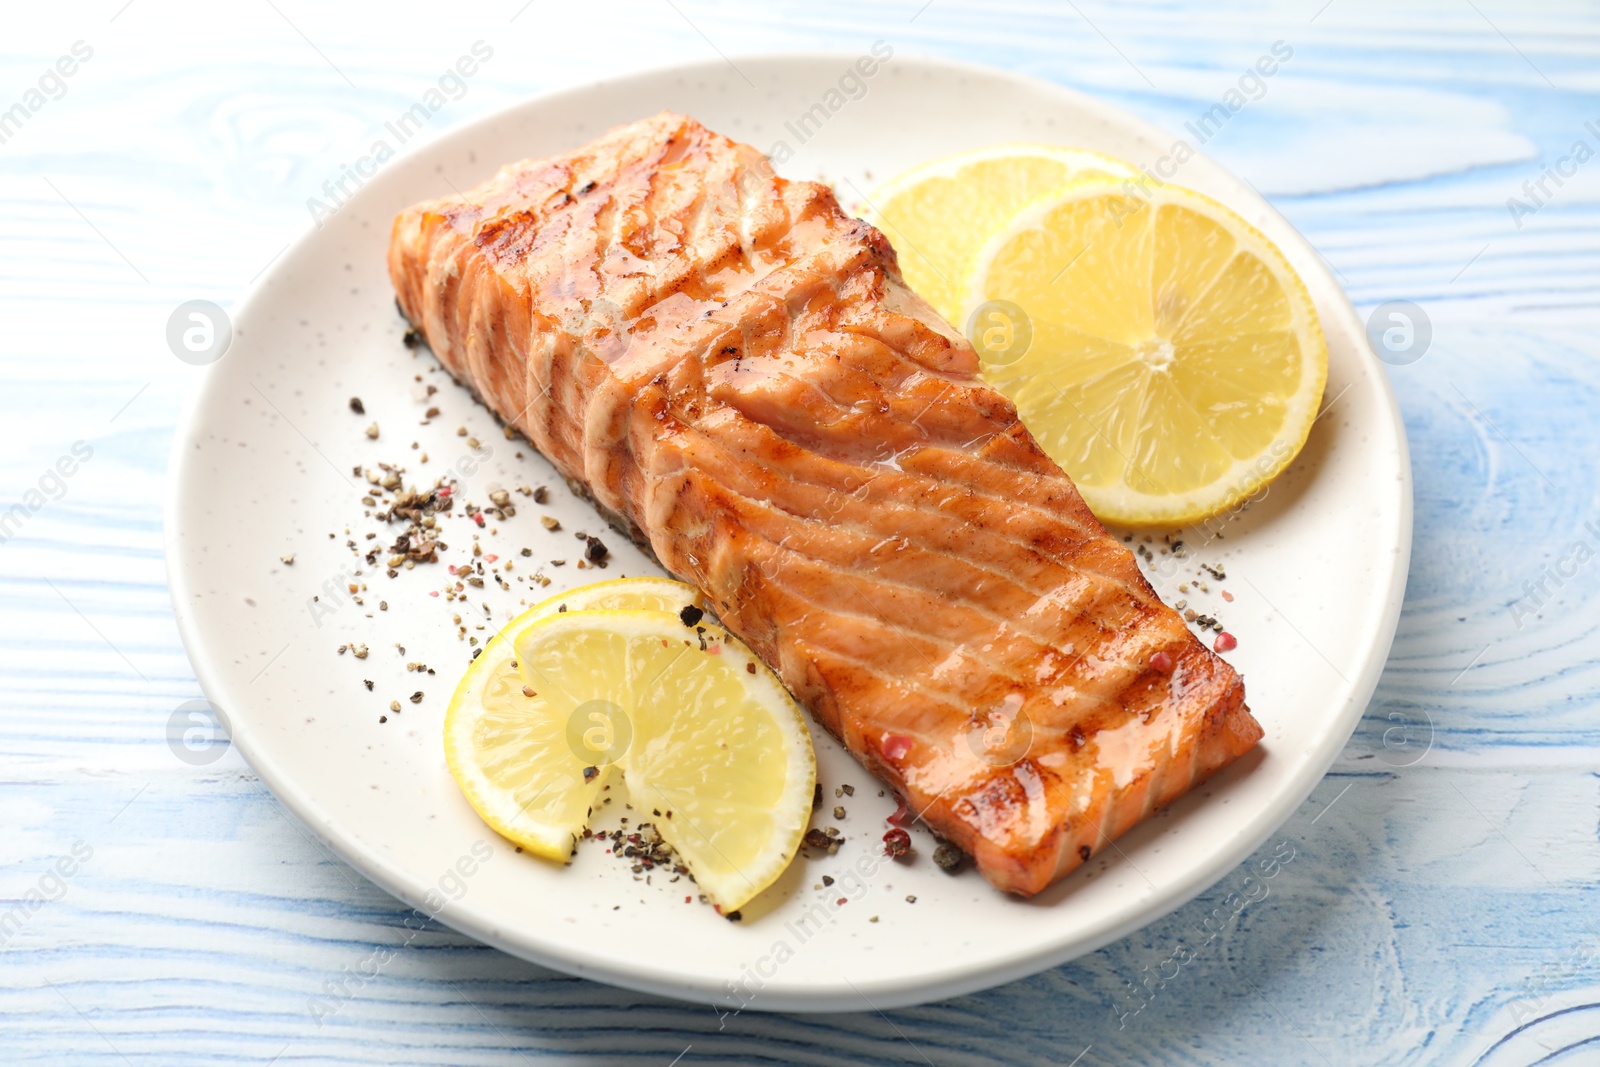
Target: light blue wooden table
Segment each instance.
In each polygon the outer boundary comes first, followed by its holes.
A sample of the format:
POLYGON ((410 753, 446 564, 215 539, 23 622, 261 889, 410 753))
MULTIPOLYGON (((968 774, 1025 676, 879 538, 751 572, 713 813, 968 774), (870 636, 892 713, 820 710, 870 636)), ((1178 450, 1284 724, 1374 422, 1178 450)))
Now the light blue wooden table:
POLYGON ((1167 2, 746 4, 664 0, 624 4, 375 5, 367 13, 299 0, 219 4, 102 0, 78 5, 12 5, 0 34, 0 441, 0 514, 17 514, 0 549, 0 1057, 4 1063, 737 1063, 1503 1065, 1600 1063, 1600 667, 1600 489, 1600 94, 1600 16, 1592 6, 1460 0, 1432 5, 1311 0, 1275 5, 1167 2), (1236 907, 1234 878, 1144 931, 1074 964, 978 996, 886 1014, 731 1017, 548 973, 437 927, 417 937, 333 1019, 316 1020, 311 998, 401 934, 406 909, 334 859, 287 817, 234 752, 199 767, 175 757, 166 737, 175 708, 200 695, 170 617, 160 543, 163 479, 174 422, 197 377, 163 342, 168 313, 194 297, 229 305, 310 221, 306 203, 471 42, 483 38, 496 55, 433 119, 429 134, 543 90, 671 60, 797 48, 859 51, 872 41, 1020 69, 1104 96, 1180 135, 1278 41, 1293 55, 1203 147, 1259 187, 1322 250, 1364 313, 1390 298, 1416 302, 1432 324, 1427 351, 1390 371, 1410 436, 1416 483, 1416 538, 1405 615, 1374 705, 1334 770, 1277 837, 1295 851, 1267 898, 1236 907))

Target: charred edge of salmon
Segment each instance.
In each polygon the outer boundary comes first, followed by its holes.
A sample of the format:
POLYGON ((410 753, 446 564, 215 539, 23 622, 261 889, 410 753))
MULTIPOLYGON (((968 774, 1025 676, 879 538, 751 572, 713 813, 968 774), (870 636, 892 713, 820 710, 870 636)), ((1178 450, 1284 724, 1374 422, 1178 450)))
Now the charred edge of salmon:
MULTIPOLYGON (((1172 767, 1158 767, 1141 773, 1131 788, 1132 795, 1145 797, 1143 804, 1126 803, 1100 817, 1112 819, 1109 827, 1092 818, 1062 821, 1032 848, 1019 853, 1010 842, 992 840, 979 830, 980 817, 946 819, 950 840, 972 856, 984 877, 999 889, 1026 899, 1037 895, 1087 863, 1104 848, 1225 769, 1255 746, 1264 733, 1244 702, 1244 682, 1235 673, 1229 681, 1226 695, 1209 707, 1194 739, 1195 753, 1188 774, 1170 774, 1172 767)), ((985 810, 1003 812, 1026 803, 1026 794, 1014 775, 991 776, 976 790, 960 797, 955 808, 965 807, 975 816, 985 810)), ((868 765, 887 781, 899 781, 899 774, 875 751, 868 765)), ((1026 757, 1014 765, 1044 780, 1053 773, 1026 757)))

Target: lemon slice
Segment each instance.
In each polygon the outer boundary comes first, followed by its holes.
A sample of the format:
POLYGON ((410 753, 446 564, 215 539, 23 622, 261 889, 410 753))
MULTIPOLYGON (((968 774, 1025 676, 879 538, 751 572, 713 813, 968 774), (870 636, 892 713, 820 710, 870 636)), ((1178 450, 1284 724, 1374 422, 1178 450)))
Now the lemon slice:
POLYGON ((869 202, 866 219, 884 232, 897 250, 903 279, 953 324, 962 328, 961 310, 962 286, 971 260, 987 236, 1010 219, 1015 212, 1039 196, 1076 178, 1090 176, 1133 176, 1138 174, 1128 163, 1092 151, 1019 142, 960 153, 916 167, 878 188, 869 202))
POLYGON ((686 626, 679 615, 660 611, 574 611, 549 617, 524 630, 514 641, 520 673, 548 714, 567 724, 565 749, 551 746, 528 757, 568 768, 568 775, 581 775, 585 766, 619 767, 635 806, 652 812, 657 831, 683 858, 705 894, 725 911, 738 908, 778 878, 797 851, 808 821, 815 782, 815 761, 805 722, 789 694, 748 648, 717 626, 686 626))
POLYGON ((1186 525, 1225 511, 1257 492, 1291 462, 1306 440, 1320 404, 1327 373, 1326 345, 1311 298, 1296 273, 1271 241, 1232 211, 1204 195, 1169 184, 1129 191, 1121 181, 1087 179, 1047 194, 1021 210, 979 249, 967 281, 966 307, 986 378, 1010 397, 1039 444, 1071 475, 1089 506, 1102 520, 1129 525, 1186 525))
POLYGON ((688 626, 677 610, 689 601, 668 599, 665 610, 620 608, 626 589, 595 597, 610 610, 578 609, 573 593, 551 599, 508 625, 478 659, 502 655, 497 687, 461 687, 445 722, 447 759, 469 801, 497 832, 543 856, 566 859, 606 781, 620 771, 636 808, 651 812, 653 825, 686 863, 704 893, 725 912, 739 908, 780 876, 797 851, 809 820, 816 762, 802 714, 776 677, 743 644, 707 619, 688 626))
POLYGON ((538 620, 567 611, 625 608, 673 611, 701 603, 698 591, 683 583, 661 578, 629 578, 597 583, 547 598, 511 620, 487 644, 468 669, 453 696, 445 717, 445 752, 447 764, 470 804, 499 834, 543 857, 566 860, 588 819, 588 809, 603 786, 605 775, 597 773, 585 779, 580 765, 575 770, 564 761, 531 758, 530 752, 568 753, 565 740, 566 723, 543 702, 527 696, 515 662, 514 637, 538 620))

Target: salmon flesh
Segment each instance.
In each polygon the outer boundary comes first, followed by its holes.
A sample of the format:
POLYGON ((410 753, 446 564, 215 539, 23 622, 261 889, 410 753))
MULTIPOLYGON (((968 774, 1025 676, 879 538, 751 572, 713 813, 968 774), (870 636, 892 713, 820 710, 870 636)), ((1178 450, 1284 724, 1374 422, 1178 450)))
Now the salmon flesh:
POLYGON ((974 348, 901 280, 895 251, 881 231, 844 213, 826 185, 779 178, 760 151, 665 112, 560 156, 511 164, 472 191, 410 206, 395 219, 387 263, 401 309, 443 364, 677 576, 701 589, 723 623, 761 655, 809 712, 936 833, 962 848, 996 887, 1030 897, 1073 870, 1143 818, 1253 747, 1262 735, 1235 671, 1200 643, 1143 577, 1132 553, 1095 520, 1070 480, 1023 426, 1011 401, 982 381, 974 348))

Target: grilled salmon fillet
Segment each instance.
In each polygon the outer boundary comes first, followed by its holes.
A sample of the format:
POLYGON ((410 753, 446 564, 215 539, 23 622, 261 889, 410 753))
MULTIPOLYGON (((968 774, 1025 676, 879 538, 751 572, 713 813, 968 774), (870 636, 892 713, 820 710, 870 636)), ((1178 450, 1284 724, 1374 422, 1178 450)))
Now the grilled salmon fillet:
POLYGON ((778 178, 762 154, 680 115, 662 112, 561 156, 512 164, 472 191, 411 206, 395 219, 387 262, 400 307, 445 366, 678 576, 701 589, 726 626, 756 650, 815 717, 937 833, 966 850, 993 885, 1024 896, 1040 892, 1160 806, 1247 751, 1262 737, 1236 672, 1203 646, 1143 578, 1132 554, 1095 520, 1065 473, 1039 448, 1006 398, 981 380, 973 347, 901 281, 894 249, 880 231, 843 213, 827 186, 778 178))

